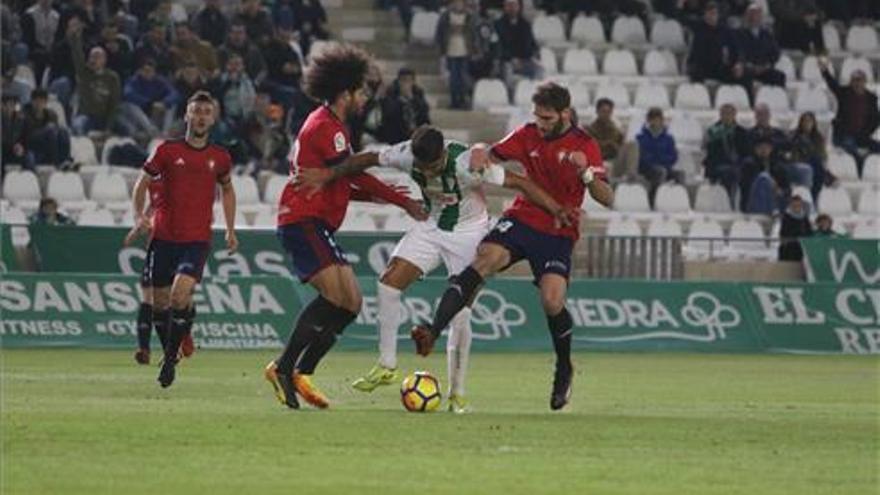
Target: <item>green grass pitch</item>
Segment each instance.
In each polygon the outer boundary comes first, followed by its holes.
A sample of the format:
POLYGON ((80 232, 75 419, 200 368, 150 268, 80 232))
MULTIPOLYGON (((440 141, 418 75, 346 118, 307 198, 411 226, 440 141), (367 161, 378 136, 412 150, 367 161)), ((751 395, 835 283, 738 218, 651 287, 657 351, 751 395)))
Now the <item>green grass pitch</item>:
MULTIPOLYGON (((578 368, 572 405, 560 414, 548 410, 551 354, 474 354, 467 388, 475 411, 468 415, 405 413, 397 389, 388 387, 367 395, 351 390, 347 383, 373 365, 373 353, 332 352, 315 377, 334 402, 330 410, 287 411, 275 402, 260 372, 273 353, 266 351, 200 351, 180 368, 176 385, 161 391, 155 381, 156 367, 136 367, 129 352, 66 350, 3 350, 2 360, 2 464, 0 494, 203 494, 537 494, 878 494, 880 395, 877 357, 638 354, 576 354, 578 368)), ((403 355, 402 367, 429 369, 445 382, 445 362, 442 354, 425 360, 403 355)))

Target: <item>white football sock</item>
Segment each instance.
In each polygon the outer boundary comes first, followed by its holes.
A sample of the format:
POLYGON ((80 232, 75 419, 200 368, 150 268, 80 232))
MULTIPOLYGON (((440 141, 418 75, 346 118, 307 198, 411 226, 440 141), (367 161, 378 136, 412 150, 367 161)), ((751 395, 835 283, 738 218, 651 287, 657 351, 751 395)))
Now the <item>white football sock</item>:
POLYGON ((465 391, 465 379, 468 365, 472 336, 471 321, 471 311, 470 307, 465 307, 452 319, 447 345, 447 352, 448 378, 450 382, 449 391, 450 395, 464 396, 465 391))
POLYGON ((401 291, 377 281, 379 339, 379 349, 380 353, 379 362, 381 366, 392 369, 396 368, 397 334, 401 318, 401 291))

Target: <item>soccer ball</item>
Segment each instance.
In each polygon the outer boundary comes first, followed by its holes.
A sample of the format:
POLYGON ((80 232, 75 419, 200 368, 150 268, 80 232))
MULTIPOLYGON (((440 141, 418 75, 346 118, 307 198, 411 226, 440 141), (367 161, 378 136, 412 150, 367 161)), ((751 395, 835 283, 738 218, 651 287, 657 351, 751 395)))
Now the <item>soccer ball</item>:
POLYGON ((405 378, 402 383, 401 388, 401 400, 404 408, 411 412, 428 412, 437 410, 441 405, 440 381, 427 371, 416 371, 405 378))

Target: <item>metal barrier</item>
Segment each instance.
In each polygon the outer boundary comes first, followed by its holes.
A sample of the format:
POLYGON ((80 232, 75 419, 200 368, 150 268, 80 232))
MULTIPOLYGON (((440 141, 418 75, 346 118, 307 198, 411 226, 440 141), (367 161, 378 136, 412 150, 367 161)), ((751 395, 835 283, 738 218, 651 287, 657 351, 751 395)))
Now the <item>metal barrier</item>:
POLYGON ((678 237, 643 237, 593 236, 589 235, 581 238, 574 255, 574 274, 581 277, 610 279, 619 278, 661 280, 673 280, 683 278, 684 270, 682 251, 683 239, 678 237))

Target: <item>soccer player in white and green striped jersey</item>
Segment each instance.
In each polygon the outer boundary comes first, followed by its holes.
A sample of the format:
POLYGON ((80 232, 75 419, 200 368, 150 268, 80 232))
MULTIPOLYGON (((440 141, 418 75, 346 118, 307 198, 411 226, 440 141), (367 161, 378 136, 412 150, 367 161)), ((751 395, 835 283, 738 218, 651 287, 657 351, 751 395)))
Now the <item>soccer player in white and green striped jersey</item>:
MULTIPOLYGON (((310 173, 299 179, 308 186, 317 187, 330 180, 376 165, 393 168, 408 173, 420 188, 430 218, 413 226, 398 243, 387 267, 378 282, 379 362, 364 376, 352 383, 355 389, 369 393, 379 386, 397 383, 397 336, 401 318, 401 294, 411 285, 443 263, 449 276, 454 276, 466 268, 474 259, 478 245, 491 228, 482 185, 488 184, 520 190, 565 223, 568 213, 538 186, 523 176, 507 171, 498 164, 489 164, 486 146, 470 146, 456 141, 445 140, 442 133, 434 127, 422 126, 414 132, 411 140, 388 147, 377 153, 362 153, 326 172, 310 173)), ((465 379, 471 344, 470 306, 466 305, 450 322, 447 350, 449 390, 449 411, 466 412, 465 379)))

